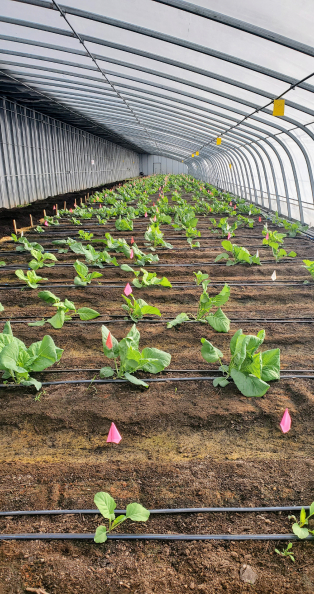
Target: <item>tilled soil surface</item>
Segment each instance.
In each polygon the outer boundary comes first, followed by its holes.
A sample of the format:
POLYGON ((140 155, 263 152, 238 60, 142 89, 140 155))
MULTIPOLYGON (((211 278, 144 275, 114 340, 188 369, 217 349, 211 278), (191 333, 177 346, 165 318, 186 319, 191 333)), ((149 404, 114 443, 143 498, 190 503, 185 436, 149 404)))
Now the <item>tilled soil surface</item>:
MULTIPOLYGON (((2 320, 11 319, 13 332, 28 345, 49 333, 59 347, 65 349, 61 362, 43 374, 33 374, 43 381, 90 379, 90 383, 45 385, 38 401, 32 388, 0 388, 0 442, 2 455, 0 501, 1 510, 50 509, 92 509, 94 493, 101 490, 110 492, 122 510, 130 501, 138 501, 149 508, 287 506, 309 504, 314 500, 313 424, 314 378, 285 378, 273 383, 264 398, 247 399, 231 384, 225 388, 213 388, 211 380, 171 381, 173 377, 193 377, 210 376, 217 366, 207 364, 200 355, 201 337, 206 337, 229 358, 229 338, 240 326, 246 334, 266 329, 265 348, 281 347, 281 371, 305 369, 314 376, 313 322, 314 318, 313 285, 301 259, 314 259, 314 243, 305 237, 286 239, 285 249, 297 251, 297 259, 275 264, 268 249, 262 246, 262 224, 256 222, 253 229, 238 229, 234 242, 260 254, 263 266, 228 266, 212 263, 221 250, 221 238, 208 231, 208 217, 199 219, 201 249, 190 250, 181 233, 164 225, 165 239, 173 244, 174 250, 157 250, 160 260, 146 268, 170 279, 174 288, 146 287, 133 293, 161 310, 162 319, 173 318, 181 312, 196 314, 200 290, 193 282, 193 271, 207 272, 212 280, 209 293, 215 295, 230 280, 231 297, 222 308, 232 321, 229 334, 218 334, 206 325, 190 322, 169 330, 156 318, 137 324, 141 334, 140 347, 153 346, 172 353, 170 371, 159 374, 169 382, 152 383, 148 391, 126 384, 97 384, 98 369, 108 363, 102 352, 101 323, 108 324, 113 335, 121 340, 133 323, 123 318, 121 293, 127 281, 132 282, 133 275, 113 266, 98 269, 104 276, 86 288, 73 288, 75 253, 57 254, 59 266, 40 270, 49 280, 42 283, 62 299, 67 297, 79 307, 90 306, 102 314, 94 323, 81 323, 76 319, 57 331, 47 324, 43 327, 29 327, 26 322, 53 315, 56 311, 38 299, 38 290, 20 290, 13 270, 27 265, 29 254, 15 254, 15 245, 6 239, 6 226, 2 228, 1 257, 13 269, 1 269, 0 301, 3 305, 2 320), (119 445, 105 444, 111 421, 115 422, 123 438, 119 445), (292 430, 284 436, 278 426, 286 407, 292 416, 292 430), (278 281, 270 281, 275 269, 278 281)), ((0 545, 0 594, 19 594, 41 588, 49 594, 95 594, 203 592, 209 594, 253 592, 260 594, 314 593, 314 542, 296 542, 293 546, 295 563, 274 553, 275 546, 282 550, 287 544, 270 541, 225 542, 111 541, 99 546, 91 541, 3 541, 0 545), (240 579, 247 565, 257 574, 254 586, 240 579)), ((291 523, 287 513, 256 513, 152 515, 147 524, 124 523, 121 532, 171 534, 291 534, 291 523)), ((0 517, 0 532, 6 534, 37 532, 93 533, 101 521, 100 515, 68 515, 62 516, 0 517)), ((145 223, 135 220, 133 233, 118 233, 111 222, 102 228, 89 221, 81 227, 101 238, 107 230, 115 237, 133 238, 144 252, 145 223)), ((78 229, 62 223, 41 235, 27 233, 28 238, 52 249, 51 240, 77 236, 78 229)), ((127 263, 123 255, 117 255, 118 263, 127 263)))

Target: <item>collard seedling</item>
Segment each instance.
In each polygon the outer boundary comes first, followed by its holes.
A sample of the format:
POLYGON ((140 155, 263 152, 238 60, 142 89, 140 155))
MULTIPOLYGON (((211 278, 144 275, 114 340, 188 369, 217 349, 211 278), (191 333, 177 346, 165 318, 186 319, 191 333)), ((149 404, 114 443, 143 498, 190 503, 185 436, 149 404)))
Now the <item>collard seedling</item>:
POLYGON ((52 325, 56 329, 62 328, 65 322, 72 320, 72 316, 79 315, 81 320, 86 321, 96 318, 101 315, 97 311, 90 308, 84 307, 76 309, 74 303, 66 298, 63 303, 59 298, 49 291, 43 291, 38 294, 39 298, 56 308, 58 308, 56 314, 50 318, 27 324, 30 326, 43 326, 46 322, 52 325))
POLYGON ((103 492, 98 492, 94 498, 94 502, 102 515, 109 523, 108 527, 102 525, 97 528, 94 539, 95 543, 102 543, 106 542, 109 533, 126 520, 129 519, 134 522, 146 522, 149 518, 151 512, 138 503, 132 503, 127 505, 126 510, 126 514, 124 515, 115 516, 116 503, 109 493, 103 492))

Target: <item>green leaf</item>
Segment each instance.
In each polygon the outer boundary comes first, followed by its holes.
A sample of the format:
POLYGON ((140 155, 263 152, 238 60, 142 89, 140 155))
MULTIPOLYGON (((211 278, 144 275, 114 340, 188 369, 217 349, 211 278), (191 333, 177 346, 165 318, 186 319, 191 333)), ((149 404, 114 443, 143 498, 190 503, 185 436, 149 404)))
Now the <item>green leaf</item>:
POLYGON ((123 264, 120 266, 121 270, 129 272, 134 272, 133 268, 131 267, 127 264, 123 264))
POLYGON ((27 380, 22 380, 20 383, 25 386, 29 386, 34 385, 37 391, 38 391, 41 389, 42 385, 42 383, 38 381, 33 378, 29 377, 29 379, 27 380))
POLYGON ((53 317, 47 319, 47 322, 51 324, 55 329, 59 329, 63 327, 65 320, 65 313, 63 309, 59 308, 58 309, 56 313, 53 317))
POLYGON ((83 308, 79 308, 77 311, 81 320, 90 320, 100 316, 100 315, 97 311, 90 308, 84 307, 83 308))
POLYGON ((19 367, 17 363, 19 352, 19 345, 14 341, 9 344, 3 348, 0 354, 0 369, 4 369, 11 370, 14 372, 22 372, 27 370, 19 367))
POLYGON ((159 285, 166 287, 170 287, 171 289, 172 285, 169 280, 165 277, 163 277, 158 284, 161 284, 159 285))
POLYGON ((229 257, 229 255, 225 253, 223 253, 219 254, 215 259, 214 262, 217 262, 223 259, 228 259, 229 257))
POLYGON ((36 371, 42 371, 53 364, 60 359, 64 349, 57 348, 52 338, 48 335, 45 335, 42 341, 36 342, 31 345, 27 350, 27 351, 31 358, 27 366, 29 370, 36 371))
POLYGON ((86 286, 87 284, 87 282, 84 282, 80 277, 76 276, 74 279, 74 284, 78 286, 86 286))
POLYGON ((310 507, 309 516, 310 516, 314 515, 314 502, 313 502, 310 507))
POLYGON ((269 381, 276 380, 280 379, 280 349, 279 348, 275 349, 269 350, 262 353, 262 370, 261 379, 265 381, 269 381))
POLYGON ((242 333, 242 329, 239 329, 233 336, 230 342, 230 350, 232 355, 234 354, 236 346, 237 341, 240 335, 241 337, 242 333))
POLYGON ((204 338, 200 338, 203 345, 201 349, 201 354, 205 360, 209 363, 213 363, 217 361, 218 359, 223 357, 223 353, 218 349, 214 347, 211 343, 204 338))
POLYGON ((94 538, 94 542, 99 543, 103 543, 107 541, 107 531, 105 526, 100 526, 98 527, 97 527, 94 538))
POLYGON ((230 296, 230 287, 226 283, 223 288, 220 292, 219 294, 212 298, 212 306, 220 307, 228 301, 230 296))
MULTIPOLYGON (((76 260, 75 264, 74 262, 74 267, 79 276, 80 276, 84 278, 87 276, 88 272, 88 267, 83 263, 78 260, 76 260)), ((71 248, 72 250, 72 245, 71 248)))
POLYGON ((125 378, 133 384, 142 386, 146 388, 149 388, 149 385, 127 372, 125 372, 124 375, 125 378))
POLYGON ((300 524, 303 525, 306 523, 306 512, 304 508, 302 508, 300 514, 300 524))
POLYGON ((98 278, 102 277, 103 275, 100 273, 95 271, 91 273, 90 277, 91 279, 98 278))
POLYGON ((288 256, 291 257, 296 257, 297 256, 296 252, 292 251, 289 253, 288 252, 288 256))
POLYGON ((170 365, 171 359, 171 355, 164 351, 160 350, 156 348, 144 348, 142 352, 142 356, 146 359, 151 359, 153 360, 144 364, 142 368, 143 370, 154 374, 159 372, 170 365))
POLYGON ((213 381, 213 386, 216 387, 219 385, 219 386, 224 387, 229 384, 229 382, 226 378, 222 377, 218 377, 220 378, 215 378, 213 381))
POLYGON ((292 526, 293 533, 300 539, 304 539, 308 537, 309 535, 309 530, 306 528, 301 528, 298 523, 294 523, 292 526))
POLYGON ((221 243, 222 247, 227 251, 233 253, 233 246, 231 242, 227 240, 223 240, 221 243))
POLYGON ((43 318, 42 320, 37 321, 33 323, 28 323, 28 326, 32 326, 39 327, 43 326, 46 322, 47 321, 43 318))
POLYGON ((240 371, 233 368, 230 374, 240 392, 247 397, 261 397, 266 393, 270 386, 266 383, 260 379, 252 375, 246 375, 240 371))
POLYGON ((100 369, 100 378, 105 378, 112 377, 114 374, 114 370, 110 367, 107 366, 100 369))
POLYGON ((150 514, 149 510, 148 510, 141 505, 137 503, 132 503, 127 505, 126 510, 126 518, 127 518, 133 521, 139 521, 143 522, 147 521, 150 515, 150 514))
POLYGON ((7 321, 4 326, 3 330, 3 334, 5 335, 9 335, 13 337, 13 333, 11 327, 10 321, 7 321))
POLYGON ((104 518, 113 521, 115 518, 114 510, 116 509, 116 504, 115 500, 111 497, 109 493, 105 492, 97 492, 94 497, 94 502, 97 507, 104 518))
POLYGON ((0 302, 0 312, 4 311, 4 307, 0 302))
POLYGON ((219 308, 215 313, 216 314, 210 314, 210 315, 206 317, 207 322, 218 332, 228 332, 230 329, 230 322, 229 318, 225 315, 223 311, 219 308))
POLYGON ((64 302, 64 304, 68 310, 76 311, 74 310, 76 309, 74 303, 70 301, 66 298, 64 302))
POLYGON ((128 518, 124 515, 120 515, 116 517, 111 526, 111 530, 113 530, 116 526, 120 524, 128 518))
POLYGON ((149 314, 154 315, 161 316, 161 314, 158 308, 152 306, 146 305, 144 305, 141 309, 141 313, 144 315, 149 314))
POLYGON ((167 327, 168 329, 180 324, 184 322, 189 320, 189 316, 185 313, 179 313, 176 318, 167 323, 167 327))
POLYGON ((51 292, 46 290, 38 293, 38 297, 48 303, 52 303, 50 304, 56 303, 60 301, 60 299, 51 292))

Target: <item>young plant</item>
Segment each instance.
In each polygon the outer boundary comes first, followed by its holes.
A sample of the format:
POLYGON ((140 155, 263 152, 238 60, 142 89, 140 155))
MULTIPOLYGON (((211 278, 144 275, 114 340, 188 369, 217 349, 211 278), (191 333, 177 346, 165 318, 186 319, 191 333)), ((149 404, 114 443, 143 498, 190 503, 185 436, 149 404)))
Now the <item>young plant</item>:
POLYGON ((122 305, 122 307, 133 321, 136 322, 144 317, 144 315, 156 315, 160 317, 161 314, 158 308, 148 305, 144 300, 140 299, 136 300, 132 294, 129 296, 133 298, 133 302, 123 294, 122 296, 126 303, 122 305))
POLYGON ((44 252, 44 248, 39 244, 36 242, 29 242, 26 237, 21 236, 19 239, 13 232, 11 236, 14 242, 20 244, 16 246, 16 251, 21 251, 21 252, 25 251, 29 251, 29 252, 33 249, 35 249, 41 252, 44 252))
POLYGON ((221 229, 221 237, 224 237, 229 235, 229 237, 233 237, 235 235, 235 231, 237 228, 237 223, 235 222, 230 226, 228 222, 228 218, 226 216, 225 218, 221 218, 218 224, 217 225, 217 229, 212 229, 213 234, 214 233, 219 233, 218 228, 221 229))
POLYGON ((115 222, 115 226, 117 230, 122 231, 134 230, 133 229, 133 221, 125 218, 123 220, 120 215, 120 217, 115 222))
POLYGON ((21 280, 26 283, 26 285, 30 287, 31 289, 35 289, 39 287, 38 282, 48 280, 47 278, 41 277, 36 274, 35 270, 28 270, 26 276, 22 269, 20 269, 15 271, 16 276, 21 280))
POLYGON ((272 253, 275 259, 276 263, 281 262, 279 261, 285 257, 289 257, 293 258, 297 256, 296 252, 292 251, 288 253, 287 253, 285 249, 281 248, 276 248, 272 247, 272 253))
POLYGON ((153 244, 154 249, 158 246, 160 246, 165 247, 172 250, 173 246, 169 243, 164 241, 163 239, 164 233, 160 231, 158 223, 152 223, 148 228, 144 235, 145 239, 146 240, 153 244))
POLYGON ((224 354, 204 338, 200 339, 203 345, 201 351, 203 358, 209 363, 214 363, 219 360, 220 365, 219 370, 223 373, 222 377, 215 378, 213 382, 214 387, 218 386, 225 387, 229 382, 229 378, 231 377, 239 390, 245 397, 261 397, 266 393, 270 386, 266 382, 280 379, 280 350, 279 348, 257 353, 256 352, 263 342, 265 337, 265 330, 258 331, 257 336, 251 335, 245 335, 240 328, 233 336, 230 342, 231 359, 229 365, 225 365, 220 361, 224 354))
POLYGON ((188 244, 189 244, 191 249, 200 247, 200 243, 201 242, 197 241, 194 243, 193 244, 193 239, 189 237, 187 239, 188 244))
POLYGON ((262 233, 265 237, 263 240, 263 245, 266 245, 270 247, 275 247, 273 248, 278 249, 279 245, 283 244, 284 243, 284 239, 286 236, 286 234, 280 233, 277 231, 272 231, 268 230, 267 224, 265 224, 262 233))
POLYGON ((307 260, 303 260, 303 263, 306 265, 301 267, 303 267, 307 269, 307 270, 311 275, 314 281, 314 261, 307 260))
POLYGON ((4 261, 0 261, 0 267, 2 267, 6 266, 6 262, 4 261))
POLYGON ((94 234, 92 233, 85 232, 84 230, 80 230, 79 229, 78 234, 80 238, 81 239, 87 241, 91 240, 94 236, 94 234))
POLYGON ((60 360, 63 350, 57 347, 51 337, 47 335, 40 341, 33 343, 28 349, 24 343, 13 335, 10 322, 6 322, 3 331, 0 335, 0 370, 4 371, 3 378, 6 384, 9 379, 15 383, 27 386, 34 385, 38 391, 43 384, 28 375, 32 372, 39 372, 44 370, 60 360))
POLYGON ((311 529, 308 527, 310 518, 313 518, 314 514, 314 501, 310 506, 309 514, 307 515, 304 508, 301 509, 299 523, 294 516, 289 516, 289 519, 294 519, 295 523, 292 526, 293 533, 300 539, 306 539, 310 534, 314 536, 314 529, 311 529))
POLYGON ((52 325, 55 329, 59 329, 63 327, 64 323, 71 320, 73 315, 79 315, 80 319, 84 321, 91 320, 101 315, 97 311, 90 308, 84 307, 76 309, 74 303, 67 299, 63 302, 56 296, 49 291, 43 291, 38 294, 39 298, 57 308, 56 314, 50 318, 27 324, 30 326, 43 326, 47 322, 52 325))
POLYGON ((35 227, 35 231, 38 233, 44 233, 44 229, 40 226, 39 225, 35 227))
POLYGON ((105 367, 100 370, 100 377, 105 378, 114 376, 115 371, 117 379, 123 377, 133 384, 140 385, 148 389, 149 385, 132 375, 135 371, 142 370, 154 374, 161 372, 165 368, 169 366, 171 361, 171 356, 170 354, 155 348, 144 348, 142 352, 139 351, 139 346, 140 334, 134 323, 126 337, 119 342, 115 339, 106 326, 102 326, 102 336, 103 350, 106 357, 114 360, 115 370, 110 367, 105 367))
POLYGON ((196 278, 195 280, 197 285, 202 284, 203 291, 200 297, 198 308, 196 316, 192 314, 181 313, 173 320, 167 323, 167 328, 171 328, 191 319, 204 323, 210 324, 215 331, 220 332, 228 332, 230 328, 230 320, 219 307, 228 301, 230 294, 230 288, 226 283, 220 293, 213 297, 209 297, 207 290, 209 282, 208 275, 199 272, 195 273, 196 278), (214 307, 218 307, 217 311, 213 314, 209 311, 214 307))
POLYGON ((74 284, 78 286, 86 286, 86 285, 91 283, 92 279, 102 277, 102 273, 95 272, 89 273, 88 271, 88 267, 83 263, 78 260, 77 259, 74 265, 73 265, 78 275, 74 279, 74 284))
POLYGON ((107 528, 102 525, 97 527, 94 539, 95 543, 104 543, 107 539, 107 535, 121 523, 128 519, 135 521, 146 522, 150 516, 150 512, 140 504, 136 503, 128 504, 126 508, 126 514, 116 517, 114 511, 116 508, 116 502, 107 492, 97 492, 94 498, 94 502, 99 510, 103 517, 109 521, 109 527, 107 528))
POLYGON ((141 288, 144 286, 160 285, 166 287, 172 287, 170 281, 165 277, 161 278, 161 279, 157 277, 156 273, 150 273, 143 268, 141 268, 140 271, 134 271, 134 273, 137 278, 133 279, 133 285, 137 288, 141 288), (141 271, 143 275, 141 280, 138 278, 141 271))
POLYGON ((53 254, 49 253, 43 253, 37 250, 33 249, 30 252, 33 258, 28 264, 31 269, 35 271, 45 266, 46 267, 53 267, 57 261, 57 259, 53 254), (46 260, 49 260, 53 262, 51 263, 47 263, 46 260))
POLYGON ((220 243, 224 249, 232 254, 230 257, 228 253, 220 253, 215 259, 215 263, 225 258, 226 262, 226 265, 229 266, 241 263, 242 264, 246 263, 251 264, 261 265, 260 258, 256 255, 252 256, 246 248, 238 246, 234 244, 227 240, 225 240, 220 243))
POLYGON ((48 225, 58 226, 60 224, 58 218, 60 217, 55 216, 49 217, 51 216, 45 216, 43 221, 48 223, 48 225))
POLYGON ((81 221, 74 217, 73 216, 70 220, 73 224, 77 226, 82 225, 81 221))
POLYGON ((237 218, 239 225, 243 225, 245 228, 246 224, 249 228, 253 228, 254 226, 254 219, 245 217, 241 215, 238 215, 237 218))
POLYGON ((292 552, 292 548, 293 544, 291 543, 289 543, 287 547, 282 551, 281 551, 276 548, 275 547, 275 552, 281 556, 283 557, 287 557, 293 562, 295 562, 295 558, 292 552))

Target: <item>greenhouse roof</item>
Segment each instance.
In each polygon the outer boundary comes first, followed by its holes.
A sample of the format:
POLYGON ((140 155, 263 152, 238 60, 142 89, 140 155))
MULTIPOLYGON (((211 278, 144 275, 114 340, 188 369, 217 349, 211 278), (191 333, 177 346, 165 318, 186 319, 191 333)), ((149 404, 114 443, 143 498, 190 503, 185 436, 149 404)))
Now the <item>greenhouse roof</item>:
POLYGON ((180 0, 88 0, 69 0, 64 5, 52 0, 2 0, 0 20, 2 24, 0 38, 1 64, 0 81, 2 93, 39 110, 141 153, 157 154, 184 161, 193 167, 202 162, 216 163, 216 171, 221 170, 233 159, 241 167, 255 168, 267 185, 276 167, 281 169, 283 188, 272 188, 275 194, 294 194, 301 220, 303 216, 301 201, 313 205, 314 189, 313 164, 314 117, 313 96, 314 86, 313 3, 309 0, 297 4, 292 0, 266 0, 262 3, 250 0, 199 0, 195 2, 180 0), (284 116, 273 117, 273 100, 285 99, 284 116), (292 179, 295 187, 294 191, 288 189, 292 179), (222 144, 217 146, 217 137, 222 138, 222 144))

